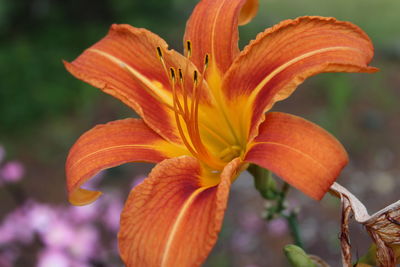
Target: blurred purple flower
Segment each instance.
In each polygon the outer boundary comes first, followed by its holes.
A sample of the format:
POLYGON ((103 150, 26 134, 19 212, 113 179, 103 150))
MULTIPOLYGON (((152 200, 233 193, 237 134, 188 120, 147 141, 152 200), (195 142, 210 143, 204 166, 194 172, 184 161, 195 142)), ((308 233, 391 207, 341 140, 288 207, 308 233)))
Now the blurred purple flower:
POLYGON ((12 260, 11 262, 8 258, 4 257, 1 253, 0 256, 0 266, 5 267, 12 267, 13 263, 12 265, 12 260))
POLYGON ((55 209, 48 205, 33 202, 28 212, 27 217, 27 221, 29 221, 32 228, 34 230, 40 234, 42 234, 48 231, 57 217, 57 213, 55 209))
POLYGON ((92 220, 96 219, 99 214, 99 212, 103 203, 103 199, 100 199, 100 200, 85 206, 69 206, 67 209, 67 217, 75 223, 80 224, 92 221, 92 220))
POLYGON ((52 248, 49 248, 45 250, 39 255, 39 259, 37 267, 56 267, 54 266, 61 267, 71 267, 70 261, 68 255, 64 252, 61 250, 56 249, 52 248))
POLYGON ((106 198, 105 201, 107 205, 106 209, 103 215, 103 219, 106 226, 109 230, 113 232, 117 232, 119 228, 120 220, 120 215, 122 211, 123 207, 123 200, 116 194, 110 194, 107 200, 106 198))
POLYGON ((270 234, 276 236, 280 236, 285 234, 288 232, 288 228, 287 221, 283 218, 277 218, 273 220, 269 222, 268 221, 267 227, 270 234))
POLYGON ((85 225, 85 226, 78 228, 74 234, 72 242, 70 242, 68 249, 74 257, 74 258, 78 259, 82 261, 86 261, 94 257, 98 258, 101 253, 101 248, 99 244, 100 242, 99 238, 99 234, 97 230, 94 226, 89 225, 85 225))
POLYGON ((102 170, 96 174, 89 180, 85 183, 85 187, 89 189, 93 189, 93 190, 98 187, 99 184, 106 174, 107 172, 106 170, 102 170))
POLYGON ((235 231, 232 236, 231 243, 233 250, 243 253, 251 251, 255 246, 255 240, 256 240, 253 234, 250 234, 246 232, 240 231, 235 231))
POLYGON ((147 176, 141 175, 139 175, 135 177, 131 185, 132 188, 135 187, 143 182, 146 177, 147 176))
POLYGON ((20 162, 16 161, 11 161, 4 164, 4 165, 0 170, 0 177, 6 182, 17 182, 21 180, 23 176, 25 171, 23 166, 20 162))
POLYGON ((0 163, 4 160, 6 153, 6 152, 3 146, 1 144, 0 147, 0 163))
POLYGON ((56 220, 52 222, 48 230, 42 233, 42 238, 45 244, 50 247, 56 248, 60 248, 60 249, 68 247, 71 243, 73 243, 76 236, 74 232, 74 227, 71 225, 67 223, 67 221, 60 220, 56 220))
POLYGON ((31 243, 33 240, 34 231, 31 227, 30 222, 26 219, 27 211, 30 207, 30 203, 26 203, 26 204, 14 210, 9 214, 5 218, 0 226, 0 244, 7 244, 13 242, 19 242, 25 244, 31 243))
MULTIPOLYGON (((0 246, 8 249, 12 247, 19 249, 21 244, 28 245, 32 244, 36 239, 33 237, 37 236, 41 241, 44 247, 40 253, 37 267, 91 267, 90 260, 106 257, 110 251, 117 251, 116 247, 113 243, 107 246, 101 243, 99 232, 93 221, 101 217, 105 230, 116 232, 119 227, 119 214, 123 207, 123 202, 119 194, 111 194, 94 204, 84 207, 74 207, 76 208, 38 203, 32 200, 28 200, 21 206, 10 212, 0 223, 0 246)), ((13 266, 13 260, 3 255, 6 250, 0 250, 0 266, 9 267, 13 266)))
POLYGON ((18 257, 19 251, 18 253, 15 249, 8 247, 6 249, 1 251, 0 256, 0 266, 3 267, 10 267, 14 266, 14 263, 17 257, 18 257))
POLYGON ((245 231, 251 233, 255 233, 259 232, 262 228, 264 224, 264 222, 260 215, 255 214, 257 213, 249 212, 244 212, 238 217, 240 217, 239 224, 242 228, 244 232, 245 231))

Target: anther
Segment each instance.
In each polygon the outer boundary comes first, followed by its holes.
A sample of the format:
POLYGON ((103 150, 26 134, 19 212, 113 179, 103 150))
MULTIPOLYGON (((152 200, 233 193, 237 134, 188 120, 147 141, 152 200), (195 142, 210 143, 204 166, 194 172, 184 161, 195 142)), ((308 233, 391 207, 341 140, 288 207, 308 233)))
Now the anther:
POLYGON ((209 55, 207 54, 205 55, 204 64, 205 68, 209 67, 208 66, 209 60, 209 55))
POLYGON ((158 46, 156 49, 157 49, 157 53, 159 58, 162 59, 163 57, 163 56, 162 52, 161 47, 158 46))
POLYGON ((175 71, 171 66, 170 71, 171 79, 174 83, 176 78, 175 71))
POLYGON ((187 40, 186 43, 187 53, 187 57, 190 58, 192 54, 192 52, 191 41, 187 40))
POLYGON ((194 70, 193 79, 195 83, 196 86, 198 82, 198 74, 196 70, 194 70))
POLYGON ((183 75, 181 67, 180 69, 179 67, 178 72, 180 81, 183 81, 183 75))

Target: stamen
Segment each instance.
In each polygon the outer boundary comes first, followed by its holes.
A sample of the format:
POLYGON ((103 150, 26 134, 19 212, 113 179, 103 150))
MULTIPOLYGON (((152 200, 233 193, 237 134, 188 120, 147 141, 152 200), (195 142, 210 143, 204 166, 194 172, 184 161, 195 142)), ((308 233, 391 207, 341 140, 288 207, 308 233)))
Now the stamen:
POLYGON ((193 79, 197 87, 198 79, 198 74, 196 70, 194 70, 194 72, 193 79))
MULTIPOLYGON (((171 87, 173 99, 173 109, 178 130, 183 142, 192 155, 196 157, 202 161, 212 169, 220 169, 224 163, 218 158, 211 156, 202 141, 200 134, 198 116, 198 111, 200 95, 200 90, 204 77, 199 75, 197 70, 193 70, 193 87, 190 104, 189 103, 188 95, 190 91, 185 88, 185 81, 182 69, 178 67, 177 72, 174 67, 167 67, 166 63, 163 56, 163 52, 162 48, 158 46, 156 49, 157 55, 167 76, 171 87), (182 98, 178 97, 178 92, 182 93, 182 98), (180 101, 183 97, 183 103, 180 101), (183 127, 187 130, 185 132, 183 127)), ((192 54, 191 41, 186 41, 187 57, 190 58, 192 54)), ((205 55, 203 74, 207 68, 209 60, 209 56, 205 55)), ((187 60, 185 71, 187 73, 189 65, 187 60)))
POLYGON ((190 58, 192 54, 192 50, 191 41, 187 40, 186 42, 187 58, 190 58))
POLYGON ((182 70, 180 67, 178 70, 179 75, 179 79, 182 81, 183 81, 183 77, 182 70))
POLYGON ((182 127, 180 120, 179 113, 177 105, 178 100, 177 97, 175 85, 175 71, 171 66, 170 71, 170 73, 172 82, 171 87, 172 85, 173 97, 173 102, 175 118, 178 130, 182 139, 182 140, 189 151, 196 157, 198 157, 198 154, 192 146, 188 141, 182 127))
POLYGON ((195 69, 193 76, 194 84, 192 96, 192 101, 190 117, 190 128, 191 136, 193 136, 192 140, 196 143, 195 145, 198 149, 200 153, 204 155, 208 158, 209 156, 207 150, 202 142, 199 129, 198 120, 198 113, 199 97, 200 99, 199 92, 199 86, 201 86, 201 81, 202 83, 203 79, 201 79, 199 84, 198 77, 198 73, 195 69))
POLYGON ((209 56, 207 53, 205 56, 204 63, 204 67, 207 68, 208 66, 209 60, 209 56))
POLYGON ((204 79, 206 74, 206 70, 208 69, 209 61, 209 54, 206 54, 204 60, 204 64, 202 74, 202 79, 204 79))
POLYGON ((170 84, 171 82, 171 73, 168 73, 168 71, 163 55, 161 47, 157 46, 156 48, 157 54, 162 65, 167 77, 168 77, 170 84))
MULTIPOLYGON (((172 87, 172 83, 176 81, 176 76, 175 71, 171 66, 169 73, 165 62, 165 61, 163 57, 163 53, 161 47, 157 46, 156 48, 158 56, 168 79, 171 87, 172 87), (172 81, 173 80, 175 81, 172 81)), ((183 112, 183 110, 179 102, 178 103, 178 111, 181 115, 183 112)))
POLYGON ((176 89, 175 85, 176 81, 176 73, 174 68, 172 67, 170 68, 170 72, 173 88, 173 100, 175 101, 174 106, 175 108, 175 103, 178 109, 177 112, 181 114, 183 114, 183 109, 180 103, 178 98, 176 89))
POLYGON ((175 83, 176 76, 175 75, 175 71, 171 66, 170 70, 171 78, 174 83, 175 83))
POLYGON ((158 56, 161 60, 163 59, 163 55, 162 52, 161 47, 158 46, 157 48, 157 52, 158 56))
POLYGON ((183 98, 184 104, 183 102, 184 110, 184 116, 185 120, 187 120, 189 113, 187 97, 187 91, 185 90, 184 79, 182 71, 183 70, 179 68, 178 71, 179 75, 179 79, 182 91, 183 98))

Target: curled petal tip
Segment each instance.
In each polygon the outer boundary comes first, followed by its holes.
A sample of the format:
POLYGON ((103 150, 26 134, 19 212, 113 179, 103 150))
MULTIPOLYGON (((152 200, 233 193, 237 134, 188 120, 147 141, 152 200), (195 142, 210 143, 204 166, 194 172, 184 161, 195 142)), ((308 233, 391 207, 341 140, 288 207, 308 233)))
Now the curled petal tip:
POLYGON ((142 120, 136 119, 125 119, 111 122, 103 125, 99 125, 88 131, 80 137, 71 149, 66 164, 67 187, 69 194, 69 201, 75 205, 86 205, 96 200, 101 194, 101 192, 82 189, 81 186, 102 170, 120 165, 125 163, 141 161, 144 162, 158 162, 166 158, 178 156, 186 152, 179 146, 175 145, 163 139, 149 128, 142 120))
POLYGON ((79 188, 69 193, 68 199, 71 204, 76 206, 80 206, 87 205, 97 200, 102 194, 102 192, 98 191, 94 191, 81 188, 79 188))
POLYGON ((243 6, 240 12, 238 20, 238 25, 244 25, 250 22, 255 16, 258 10, 259 5, 259 1, 257 0, 247 0, 245 4, 243 6))

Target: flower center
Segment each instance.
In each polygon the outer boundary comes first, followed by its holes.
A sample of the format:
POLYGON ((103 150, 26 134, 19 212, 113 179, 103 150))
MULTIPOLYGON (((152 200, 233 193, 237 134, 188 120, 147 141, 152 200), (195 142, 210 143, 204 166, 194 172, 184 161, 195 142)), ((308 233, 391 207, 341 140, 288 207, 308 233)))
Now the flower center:
POLYGON ((222 170, 226 163, 241 155, 242 151, 241 147, 237 145, 235 141, 230 139, 227 125, 224 125, 225 122, 218 107, 210 108, 202 105, 201 116, 202 119, 199 124, 199 104, 202 96, 204 88, 208 88, 204 82, 209 62, 209 55, 205 54, 203 69, 200 73, 194 69, 190 82, 184 80, 191 75, 183 75, 188 73, 189 69, 189 61, 192 54, 192 49, 190 41, 186 42, 187 59, 186 66, 176 68, 167 66, 163 54, 161 47, 157 47, 157 54, 168 78, 170 84, 172 96, 172 106, 170 106, 174 113, 176 125, 183 143, 192 155, 197 158, 211 170, 218 171, 222 170))
MULTIPOLYGON (((201 90, 209 60, 209 55, 205 54, 203 70, 200 76, 197 70, 193 70, 192 83, 192 88, 187 88, 184 78, 184 74, 188 71, 189 67, 187 62, 184 71, 180 68, 176 69, 173 67, 168 68, 164 59, 161 47, 157 47, 157 54, 169 80, 172 92, 173 109, 177 128, 183 142, 192 155, 200 160, 211 169, 216 170, 222 170, 226 163, 225 159, 228 158, 231 153, 232 149, 225 149, 219 158, 210 153, 202 140, 199 125, 199 105, 201 90)), ((190 60, 191 52, 191 44, 188 40, 187 45, 187 56, 190 60)), ((212 132, 209 128, 208 130, 212 132)))

